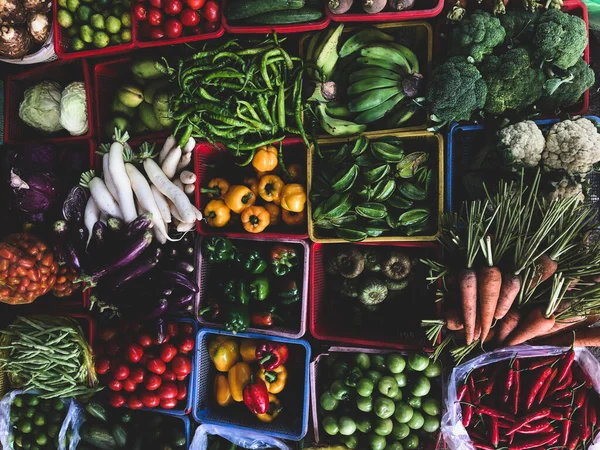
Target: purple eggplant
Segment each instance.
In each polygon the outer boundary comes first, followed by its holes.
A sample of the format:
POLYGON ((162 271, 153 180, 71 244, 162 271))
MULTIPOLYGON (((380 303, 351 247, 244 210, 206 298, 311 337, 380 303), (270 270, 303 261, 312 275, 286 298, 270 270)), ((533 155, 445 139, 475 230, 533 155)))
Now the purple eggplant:
POLYGON ((162 293, 163 296, 168 297, 172 295, 173 293, 173 289, 169 288, 164 288, 166 289, 163 289, 161 293, 162 293))
POLYGON ((107 220, 107 225, 109 230, 115 234, 119 234, 123 231, 125 227, 125 223, 120 219, 118 218, 112 217, 107 220))
POLYGON ((82 224, 84 212, 88 197, 85 189, 79 186, 77 186, 72 188, 63 203, 62 213, 65 220, 72 224, 77 225, 82 224))
POLYGON ((169 258, 175 259, 178 255, 178 252, 176 248, 172 247, 171 247, 167 249, 166 250, 166 256, 169 258))
POLYGON ((163 318, 159 318, 155 323, 155 337, 157 344, 161 344, 165 342, 167 338, 166 329, 163 318))
POLYGON ((136 261, 132 264, 126 267, 119 273, 114 281, 113 285, 115 290, 119 290, 120 289, 131 280, 136 278, 148 272, 154 268, 158 263, 160 259, 153 257, 143 261, 139 263, 136 261))
POLYGON ((73 268, 79 273, 82 269, 82 263, 76 248, 71 242, 66 242, 65 247, 67 254, 68 261, 73 268))
POLYGON ((185 295, 175 298, 169 300, 169 310, 179 310, 182 308, 186 307, 191 304, 196 294, 192 293, 188 293, 190 294, 185 295))
POLYGON ((144 321, 148 321, 158 319, 163 316, 166 312, 169 304, 167 300, 162 298, 157 301, 153 301, 146 304, 147 311, 138 309, 136 315, 140 320, 144 321))
POLYGON ((126 226, 124 237, 125 239, 132 238, 147 231, 152 228, 151 214, 142 214, 135 219, 126 226))
POLYGON ((194 266, 187 262, 183 261, 177 261, 175 264, 175 268, 179 271, 188 274, 190 274, 194 272, 194 266))
POLYGON ((54 223, 53 228, 54 235, 57 240, 64 240, 69 230, 69 227, 67 221, 63 220, 59 220, 54 223))
POLYGON ((97 245, 104 245, 106 242, 106 235, 107 225, 101 221, 97 221, 94 225, 92 231, 92 238, 93 242, 97 245))
POLYGON ((88 232, 86 228, 82 227, 77 227, 72 230, 71 235, 71 241, 77 250, 83 252, 86 248, 88 240, 88 232))
POLYGON ((69 262, 69 257, 65 248, 65 244, 68 234, 69 229, 68 224, 65 220, 59 220, 54 223, 53 228, 54 239, 53 240, 53 248, 55 257, 59 265, 63 265, 69 262))
POLYGON ((169 285, 174 284, 173 285, 182 287, 194 293, 198 293, 199 289, 198 285, 190 280, 183 274, 173 271, 163 271, 160 276, 161 282, 168 283, 169 285))

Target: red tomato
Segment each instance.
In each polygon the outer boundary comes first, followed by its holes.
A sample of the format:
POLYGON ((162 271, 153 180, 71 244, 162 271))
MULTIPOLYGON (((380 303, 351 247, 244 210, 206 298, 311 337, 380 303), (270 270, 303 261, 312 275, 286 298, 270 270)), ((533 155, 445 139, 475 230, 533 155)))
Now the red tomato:
POLYGON ((209 22, 205 21, 203 25, 203 31, 206 33, 211 33, 216 31, 219 27, 219 23, 209 22))
POLYGON ((179 355, 173 359, 172 364, 171 362, 171 367, 174 373, 178 376, 185 376, 190 374, 192 369, 191 361, 187 358, 183 356, 179 355))
POLYGON ((143 394, 142 392, 140 399, 144 406, 148 408, 156 408, 160 403, 160 398, 158 395, 148 392, 144 392, 143 394))
POLYGON ((136 3, 133 7, 133 14, 136 20, 141 21, 145 21, 147 18, 147 11, 144 5, 140 3, 136 3))
POLYGON ((178 393, 178 389, 175 383, 171 382, 167 382, 162 384, 158 391, 158 395, 159 395, 161 399, 169 399, 176 398, 178 393))
POLYGON ((203 14, 205 18, 208 22, 215 23, 219 21, 219 16, 220 12, 218 3, 212 0, 208 0, 205 4, 203 10, 203 14))
MULTIPOLYGON (((166 343, 169 342, 170 338, 171 337, 167 334, 166 333, 163 340, 159 342, 158 339, 154 338, 153 337, 152 343, 155 345, 161 345, 166 343)), ((164 32, 166 31, 163 29, 163 33, 164 32)), ((167 27, 163 26, 163 28, 165 28, 167 27)), ((169 20, 173 20, 175 19, 171 19, 169 20)), ((165 22, 166 24, 166 21, 165 22)))
POLYGON ((110 389, 113 391, 117 392, 122 390, 122 384, 120 381, 116 380, 111 380, 108 384, 109 389, 110 389))
MULTIPOLYGON (((165 0, 164 3, 163 8, 162 8, 165 14, 172 16, 176 16, 177 15, 181 12, 182 8, 182 4, 180 0, 165 0)), ((170 335, 173 336, 175 335, 170 335)))
POLYGON ((133 392, 136 390, 137 386, 136 382, 131 378, 127 378, 127 379, 123 381, 122 386, 123 386, 123 390, 129 392, 133 392))
POLYGON ((187 396, 187 383, 186 383, 181 382, 177 383, 178 392, 176 398, 178 400, 184 400, 187 396))
POLYGON ((162 383, 162 379, 157 375, 153 374, 150 374, 146 377, 144 385, 148 391, 154 391, 156 390, 160 387, 162 383))
POLYGON ((201 8, 202 8, 203 4, 204 6, 205 0, 186 0, 186 2, 187 6, 193 10, 197 10, 201 8))
POLYGON ((152 345, 152 337, 147 334, 141 334, 138 339, 139 344, 143 347, 148 347, 152 345))
MULTIPOLYGON (((194 331, 194 328, 192 324, 188 323, 182 323, 181 326, 181 331, 186 335, 192 335, 194 331)), ((202 1, 203 4, 204 2, 204 0, 200 0, 202 1)))
POLYGON ((151 372, 159 375, 163 374, 166 370, 166 365, 161 359, 155 358, 153 358, 148 361, 147 365, 147 369, 151 372))
POLYGON ((127 402, 127 406, 131 409, 139 409, 143 408, 144 405, 137 395, 133 394, 132 394, 128 397, 127 402))
POLYGON ((119 365, 115 366, 112 372, 115 379, 120 381, 124 380, 129 377, 130 373, 130 371, 129 367, 123 364, 117 364, 119 365))
POLYGON ((115 408, 119 408, 123 406, 125 403, 125 398, 123 395, 116 392, 112 392, 109 397, 109 402, 111 406, 115 408))
POLYGON ((162 379, 165 381, 175 381, 177 378, 173 371, 167 370, 162 375, 162 379))
POLYGON ((194 349, 194 339, 191 337, 184 337, 180 342, 178 348, 180 352, 184 353, 188 353, 194 349))
POLYGON ((175 322, 169 322, 167 325, 167 333, 169 336, 174 337, 178 335, 179 333, 179 327, 177 323, 175 322))
POLYGON ((136 383, 143 383, 145 376, 145 372, 143 368, 139 367, 134 367, 131 371, 129 379, 133 380, 136 383))
POLYGON ((177 348, 174 346, 170 344, 165 344, 167 345, 162 346, 160 354, 160 359, 166 363, 170 363, 177 354, 177 348))
POLYGON ((107 355, 111 356, 115 356, 119 353, 120 349, 120 345, 114 340, 111 341, 106 344, 106 351, 107 355))
POLYGON ((98 334, 99 339, 104 342, 107 342, 111 340, 115 337, 117 333, 115 329, 113 328, 106 328, 99 331, 98 334))
POLYGON ((183 31, 183 27, 180 21, 174 18, 170 18, 165 21, 164 28, 164 32, 167 37, 172 39, 180 37, 183 31))
POLYGON ((163 5, 163 0, 149 0, 150 4, 154 7, 160 9, 162 9, 163 5))
POLYGON ((137 344, 130 344, 127 348, 127 357, 130 362, 135 363, 139 362, 140 361, 142 357, 144 352, 143 347, 137 344))
POLYGON ((168 399, 164 398, 166 399, 161 399, 160 403, 160 407, 164 409, 172 409, 176 407, 177 405, 177 400, 175 399, 168 399))
POLYGON ((188 377, 188 375, 178 375, 177 377, 177 381, 186 381, 188 377))
POLYGON ((96 372, 101 375, 104 375, 109 372, 110 368, 110 360, 106 358, 98 358, 96 361, 95 366, 96 372))
POLYGON ((163 20, 163 15, 162 11, 156 8, 151 7, 148 11, 147 15, 148 23, 153 26, 158 26, 162 24, 163 20))

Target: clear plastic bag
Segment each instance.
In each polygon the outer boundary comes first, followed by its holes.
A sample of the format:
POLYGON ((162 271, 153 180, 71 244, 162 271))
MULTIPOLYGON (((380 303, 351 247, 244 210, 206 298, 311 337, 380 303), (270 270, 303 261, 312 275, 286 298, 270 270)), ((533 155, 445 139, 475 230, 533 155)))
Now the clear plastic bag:
MULTIPOLYGON (((80 426, 83 419, 82 409, 78 403, 72 399, 60 399, 67 405, 68 409, 66 415, 59 432, 58 441, 59 445, 57 450, 76 450, 80 440, 79 431, 80 426), (67 440, 67 434, 70 430, 71 438, 67 440)), ((12 428, 10 417, 11 406, 16 396, 22 394, 30 394, 34 395, 38 393, 34 391, 25 392, 22 390, 13 390, 4 396, 0 402, 0 442, 3 450, 12 450, 13 448, 11 444, 12 428)))
POLYGON ((242 431, 234 430, 222 426, 203 424, 198 427, 196 431, 191 445, 189 450, 208 450, 208 435, 214 435, 219 436, 242 448, 253 450, 262 450, 274 448, 284 450, 292 450, 284 442, 278 439, 274 438, 250 431, 242 431))
MULTIPOLYGON (((543 357, 562 354, 569 349, 563 347, 535 346, 523 345, 499 349, 492 352, 483 354, 453 369, 447 388, 444 412, 442 419, 441 428, 446 444, 452 450, 475 450, 467 431, 462 424, 462 411, 461 406, 457 399, 457 389, 469 373, 474 369, 505 360, 509 360, 518 355, 519 358, 543 357)), ((600 363, 585 347, 575 348, 576 355, 575 360, 582 369, 593 381, 593 386, 596 392, 600 392, 600 363)), ((597 436, 592 445, 587 448, 590 450, 600 450, 600 436, 597 436)))

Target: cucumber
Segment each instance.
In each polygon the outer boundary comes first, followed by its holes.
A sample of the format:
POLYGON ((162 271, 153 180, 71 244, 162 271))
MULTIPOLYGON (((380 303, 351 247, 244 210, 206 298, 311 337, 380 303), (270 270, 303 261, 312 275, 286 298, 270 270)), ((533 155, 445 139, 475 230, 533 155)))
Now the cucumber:
POLYGON ((116 443, 118 447, 122 449, 126 448, 127 442, 127 432, 124 426, 120 424, 115 424, 112 428, 112 436, 116 443))
POLYGON ((100 420, 104 422, 108 422, 108 416, 106 408, 99 404, 94 402, 86 404, 85 409, 91 416, 100 420))
POLYGON ((323 16, 323 11, 318 9, 303 7, 305 8, 288 10, 274 11, 250 17, 244 20, 244 23, 256 25, 279 25, 312 22, 320 20, 323 16))
POLYGON ((80 432, 82 441, 100 450, 117 450, 118 448, 117 444, 110 431, 102 426, 96 425, 87 426, 83 425, 80 432))
POLYGON ((246 19, 250 17, 277 11, 295 9, 299 9, 304 7, 305 0, 239 0, 237 1, 232 1, 227 3, 225 14, 227 20, 239 20, 246 19))

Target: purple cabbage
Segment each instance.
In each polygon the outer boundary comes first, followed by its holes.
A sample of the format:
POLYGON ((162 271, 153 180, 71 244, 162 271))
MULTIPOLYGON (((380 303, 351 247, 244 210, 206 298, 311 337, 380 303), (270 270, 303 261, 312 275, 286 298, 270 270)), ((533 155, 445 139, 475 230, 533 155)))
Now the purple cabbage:
POLYGON ((50 144, 37 144, 14 150, 14 157, 12 161, 14 164, 21 168, 50 171, 53 171, 58 161, 54 150, 50 144))
POLYGON ((13 167, 10 172, 9 185, 11 189, 13 206, 27 216, 29 220, 36 222, 40 222, 44 221, 46 213, 52 209, 56 204, 58 200, 58 181, 55 175, 48 172, 34 171, 30 171, 13 167))

